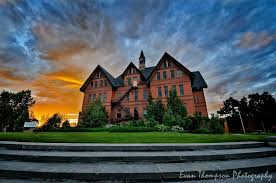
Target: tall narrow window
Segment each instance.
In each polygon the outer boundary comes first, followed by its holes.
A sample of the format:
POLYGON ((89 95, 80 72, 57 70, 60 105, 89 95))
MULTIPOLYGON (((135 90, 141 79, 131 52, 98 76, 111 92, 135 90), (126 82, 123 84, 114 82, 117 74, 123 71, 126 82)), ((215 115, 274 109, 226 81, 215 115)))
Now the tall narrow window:
POLYGON ((138 99, 138 90, 136 90, 138 89, 134 90, 134 96, 136 102, 138 99))
POLYGON ((103 87, 103 80, 100 80, 100 87, 103 87))
POLYGON ((175 78, 175 75, 174 70, 170 70, 170 72, 171 78, 175 78))
POLYGON ((143 96, 144 100, 148 100, 148 91, 146 90, 143 91, 143 96))
POLYGON ((138 108, 136 106, 134 109, 134 119, 138 119, 139 117, 138 108))
POLYGON ((103 102, 106 102, 107 98, 107 94, 105 93, 103 93, 103 102))
POLYGON ((184 94, 184 89, 183 84, 180 84, 179 86, 180 96, 183 96, 184 94))
POLYGON ((156 78, 157 76, 157 78, 155 79, 160 80, 160 72, 157 72, 156 78))
POLYGON ((166 71, 163 71, 163 79, 166 79, 167 78, 166 73, 166 71))
POLYGON ((93 82, 90 83, 91 87, 93 87, 93 82))
POLYGON ((130 100, 129 95, 129 93, 126 94, 127 101, 129 101, 130 100))
POLYGON ((157 92, 158 97, 162 97, 162 92, 161 87, 158 87, 157 90, 158 94, 157 92))
POLYGON ((131 78, 128 78, 128 86, 131 86, 131 78))
POLYGON ((91 94, 89 94, 88 97, 88 103, 92 102, 91 101, 91 94))
POLYGON ((96 101, 96 94, 93 94, 93 101, 96 101))
POLYGON ((164 94, 166 98, 168 95, 168 86, 164 86, 164 94))
POLYGON ((107 87, 108 83, 106 79, 104 81, 104 86, 107 87))
POLYGON ((95 81, 94 88, 97 88, 97 83, 99 82, 95 81))

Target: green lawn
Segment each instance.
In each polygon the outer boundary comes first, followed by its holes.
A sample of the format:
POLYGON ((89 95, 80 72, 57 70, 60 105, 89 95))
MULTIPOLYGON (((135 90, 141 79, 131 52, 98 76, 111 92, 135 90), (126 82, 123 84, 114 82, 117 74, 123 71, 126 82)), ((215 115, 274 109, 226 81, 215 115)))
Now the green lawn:
POLYGON ((41 142, 73 142, 88 143, 86 142, 95 143, 200 143, 223 142, 248 141, 264 141, 264 138, 269 135, 254 135, 228 134, 220 135, 202 134, 180 133, 176 133, 170 132, 166 133, 156 132, 120 132, 122 133, 114 132, 42 132, 38 133, 24 132, 0 132, 0 141, 18 141, 41 142))

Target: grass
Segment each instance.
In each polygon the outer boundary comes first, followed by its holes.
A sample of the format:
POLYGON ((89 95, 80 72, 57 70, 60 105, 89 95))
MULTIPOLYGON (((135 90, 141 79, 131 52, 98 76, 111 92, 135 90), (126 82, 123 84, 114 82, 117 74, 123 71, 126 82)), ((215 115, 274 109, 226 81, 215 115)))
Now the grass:
POLYGON ((37 133, 25 132, 0 132, 0 141, 18 141, 41 142, 53 142, 84 143, 147 143, 203 143, 226 142, 249 141, 264 141, 265 137, 270 135, 256 135, 250 134, 246 135, 238 134, 225 134, 221 135, 205 134, 178 133, 170 132, 126 132, 122 133, 118 132, 41 132, 37 133))

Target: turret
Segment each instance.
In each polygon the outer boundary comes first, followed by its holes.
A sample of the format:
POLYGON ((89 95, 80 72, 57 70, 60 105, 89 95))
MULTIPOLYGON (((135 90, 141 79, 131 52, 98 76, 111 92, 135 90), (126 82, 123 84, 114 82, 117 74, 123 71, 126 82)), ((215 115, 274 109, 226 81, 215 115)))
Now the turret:
POLYGON ((139 58, 139 68, 140 70, 144 70, 145 68, 145 61, 146 61, 145 57, 143 53, 143 52, 142 50, 139 58))

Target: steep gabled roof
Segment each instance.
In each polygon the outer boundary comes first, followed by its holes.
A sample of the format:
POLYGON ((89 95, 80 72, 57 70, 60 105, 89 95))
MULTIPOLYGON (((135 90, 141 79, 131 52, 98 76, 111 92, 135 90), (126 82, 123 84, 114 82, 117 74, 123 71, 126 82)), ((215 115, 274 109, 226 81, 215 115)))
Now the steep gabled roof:
POLYGON ((121 75, 122 79, 123 77, 126 73, 127 71, 130 67, 134 67, 142 77, 143 80, 145 80, 145 78, 141 71, 142 70, 139 70, 131 61, 130 63, 121 75))
POLYGON ((183 72, 186 72, 189 76, 191 73, 191 71, 190 71, 184 66, 170 55, 166 52, 165 52, 163 56, 161 58, 158 63, 152 71, 149 77, 148 78, 148 83, 152 77, 152 75, 154 72, 155 71, 159 68, 163 60, 168 59, 172 61, 177 65, 185 71, 183 72))
POLYGON ((133 66, 138 72, 142 76, 142 80, 145 82, 150 82, 150 80, 155 70, 157 70, 161 64, 164 59, 167 59, 174 62, 175 64, 181 68, 189 75, 191 79, 192 89, 196 90, 208 87, 204 79, 199 71, 192 72, 189 70, 179 62, 166 52, 163 55, 156 66, 152 67, 145 68, 144 70, 140 70, 131 62, 124 71, 121 75, 116 78, 115 78, 107 71, 104 68, 99 65, 95 68, 91 75, 88 78, 80 89, 80 91, 84 92, 86 88, 89 84, 94 75, 96 70, 98 70, 98 69, 104 73, 111 84, 113 88, 119 87, 124 85, 123 75, 124 76, 129 67, 133 66))
POLYGON ((192 75, 191 79, 192 85, 192 89, 196 90, 204 88, 207 88, 208 87, 204 79, 199 71, 194 71, 196 72, 192 72, 193 77, 192 75))
POLYGON ((95 73, 95 71, 99 70, 103 72, 103 74, 105 74, 110 83, 111 83, 112 87, 116 87, 120 85, 119 84, 115 78, 107 71, 102 67, 99 65, 98 65, 91 74, 85 82, 80 89, 80 91, 84 92, 86 88, 89 84, 95 73))

